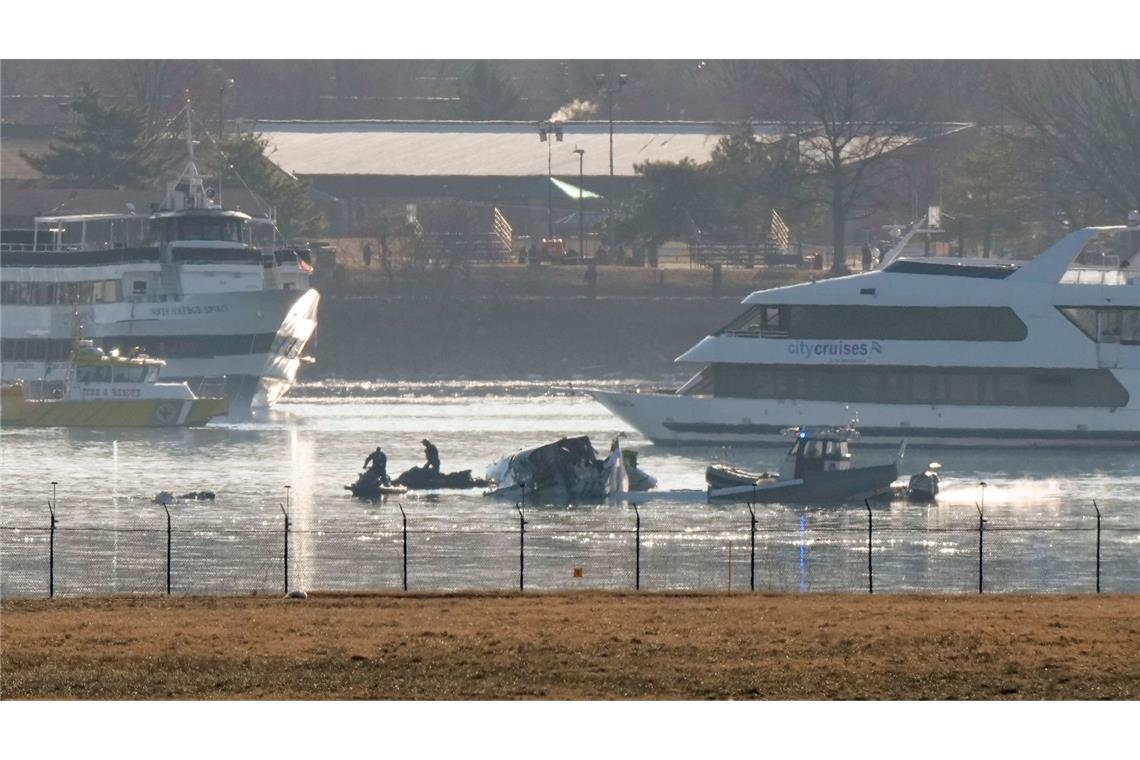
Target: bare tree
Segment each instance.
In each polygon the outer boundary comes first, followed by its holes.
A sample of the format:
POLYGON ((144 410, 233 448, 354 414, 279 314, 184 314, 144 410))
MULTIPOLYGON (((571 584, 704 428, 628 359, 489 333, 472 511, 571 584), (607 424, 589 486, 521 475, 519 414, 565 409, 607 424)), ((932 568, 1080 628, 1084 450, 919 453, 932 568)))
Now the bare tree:
POLYGON ((817 177, 817 199, 831 214, 834 257, 832 272, 846 272, 845 238, 847 221, 863 200, 869 178, 891 153, 916 143, 930 134, 925 94, 906 73, 904 65, 859 61, 799 61, 786 64, 781 75, 782 84, 794 98, 807 125, 799 133, 801 161, 817 177))
POLYGON ((1140 61, 1040 62, 1011 65, 1005 87, 1006 101, 1011 112, 1029 127, 1021 137, 1064 170, 1067 184, 1081 188, 1087 196, 1085 206, 1105 205, 1121 214, 1140 207, 1140 61))

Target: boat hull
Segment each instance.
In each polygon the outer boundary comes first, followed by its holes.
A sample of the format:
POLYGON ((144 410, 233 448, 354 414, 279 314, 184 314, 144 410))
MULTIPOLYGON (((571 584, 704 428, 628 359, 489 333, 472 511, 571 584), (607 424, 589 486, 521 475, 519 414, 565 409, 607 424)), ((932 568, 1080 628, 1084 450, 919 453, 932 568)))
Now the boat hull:
POLYGON ((0 411, 3 427, 191 427, 205 425, 209 420, 227 414, 228 403, 225 398, 169 399, 132 399, 97 401, 43 400, 28 400, 5 394, 0 411))
MULTIPOLYGON (((167 363, 163 373, 164 381, 185 382, 199 395, 223 396, 229 400, 231 414, 273 405, 295 384, 304 352, 316 329, 320 295, 315 289, 301 290, 276 290, 182 295, 177 301, 139 301, 80 306, 79 313, 86 337, 105 350, 140 348, 143 352, 163 358, 167 363)), ((70 306, 4 306, 3 337, 23 340, 32 334, 46 343, 71 342, 73 320, 70 306)), ((2 380, 22 380, 38 394, 61 386, 66 377, 66 362, 31 360, 26 356, 5 354, 2 358, 2 380)))
POLYGON ((788 480, 760 480, 753 484, 732 485, 708 489, 709 501, 729 501, 763 503, 831 503, 854 502, 875 497, 890 491, 891 485, 898 477, 897 463, 818 473, 809 478, 788 480))
POLYGON ((828 427, 858 418, 861 445, 897 445, 905 437, 911 444, 947 446, 991 446, 1140 449, 1140 408, 1113 409, 928 405, 850 404, 835 402, 754 399, 589 391, 596 400, 636 430, 657 444, 787 444, 783 431, 790 427, 828 427))

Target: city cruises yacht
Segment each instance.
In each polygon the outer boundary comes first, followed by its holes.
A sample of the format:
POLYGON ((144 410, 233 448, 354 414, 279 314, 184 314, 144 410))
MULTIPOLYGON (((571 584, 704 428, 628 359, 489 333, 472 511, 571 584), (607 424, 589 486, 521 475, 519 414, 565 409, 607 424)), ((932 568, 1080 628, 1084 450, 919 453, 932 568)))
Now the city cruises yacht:
POLYGON ((591 392, 599 402, 650 439, 660 443, 781 443, 784 428, 826 426, 857 416, 863 444, 896 444, 901 437, 915 444, 1140 448, 1140 226, 1080 228, 1028 261, 893 256, 872 272, 754 292, 744 300, 745 312, 676 359, 704 367, 675 393, 591 392))
POLYGON ((274 221, 223 208, 205 185, 194 161, 188 114, 187 141, 190 159, 178 179, 170 183, 164 202, 153 206, 150 213, 86 214, 36 217, 33 229, 5 231, 0 246, 0 380, 23 382, 31 397, 57 398, 66 384, 76 311, 85 336, 97 347, 127 353, 135 349, 166 360, 165 377, 186 384, 198 395, 226 397, 231 413, 274 404, 295 382, 305 349, 316 328, 319 293, 308 286, 312 267, 307 253, 280 248, 274 221))

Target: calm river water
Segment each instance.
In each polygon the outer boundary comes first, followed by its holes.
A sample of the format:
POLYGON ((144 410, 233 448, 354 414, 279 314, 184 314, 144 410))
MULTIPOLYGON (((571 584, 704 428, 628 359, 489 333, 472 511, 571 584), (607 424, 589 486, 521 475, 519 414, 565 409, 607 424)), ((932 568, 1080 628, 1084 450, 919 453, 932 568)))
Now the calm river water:
MULTIPOLYGON (((392 476, 423 460, 420 439, 428 437, 440 448, 444 470, 483 470, 499 456, 568 435, 587 434, 602 451, 624 424, 591 399, 546 382, 508 383, 320 384, 305 386, 265 416, 189 430, 4 429, 0 467, 0 593, 7 597, 45 594, 48 590, 50 481, 56 480, 55 593, 159 593, 165 590, 167 559, 166 514, 152 499, 158 491, 214 490, 214 502, 180 502, 171 507, 170 567, 173 593, 280 593, 285 582, 283 504, 289 501, 289 587, 322 590, 401 589, 404 578, 403 507, 408 523, 407 574, 409 589, 518 588, 521 551, 526 588, 762 589, 799 591, 866 590, 872 575, 875 590, 977 591, 979 550, 978 505, 984 505, 983 584, 987 591, 1092 591, 1096 581, 1096 502, 1102 514, 1101 579, 1105 591, 1140 592, 1140 458, 1133 452, 1035 451, 909 448, 902 469, 907 476, 934 460, 944 464, 942 494, 934 505, 895 503, 874 508, 869 571, 866 510, 859 507, 758 506, 754 533, 747 506, 710 506, 704 502, 704 468, 712 461, 775 471, 783 458, 783 449, 743 447, 657 447, 632 434, 625 445, 639 449, 641 467, 659 479, 658 490, 632 504, 528 507, 522 537, 515 505, 472 493, 410 494, 373 505, 353 499, 344 490, 376 444, 385 447, 392 476)), ((886 457, 884 450, 856 449, 867 461, 886 457)))

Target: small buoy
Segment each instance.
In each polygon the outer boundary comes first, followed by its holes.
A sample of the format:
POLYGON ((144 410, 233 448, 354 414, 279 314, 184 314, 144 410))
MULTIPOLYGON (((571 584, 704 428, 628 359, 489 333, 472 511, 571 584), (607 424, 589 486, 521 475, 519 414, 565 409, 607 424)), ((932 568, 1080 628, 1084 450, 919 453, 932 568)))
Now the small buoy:
POLYGON ((307 599, 307 593, 302 590, 296 590, 289 592, 286 598, 293 599, 303 600, 307 599))

